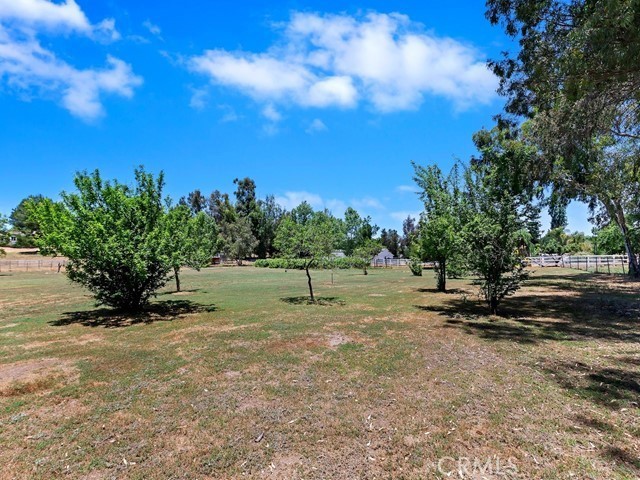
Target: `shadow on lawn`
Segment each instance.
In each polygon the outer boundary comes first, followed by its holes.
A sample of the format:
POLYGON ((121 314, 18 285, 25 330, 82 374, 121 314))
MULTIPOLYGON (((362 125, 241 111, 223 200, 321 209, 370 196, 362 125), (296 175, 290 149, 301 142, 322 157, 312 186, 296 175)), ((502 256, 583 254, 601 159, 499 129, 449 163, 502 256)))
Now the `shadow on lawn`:
POLYGON ((53 326, 63 326, 77 324, 92 327, 117 328, 129 326, 140 323, 152 323, 158 321, 173 321, 185 315, 206 312, 212 312, 217 310, 216 305, 204 305, 185 300, 169 300, 151 303, 144 311, 136 313, 129 313, 107 308, 101 308, 92 310, 71 312, 64 312, 62 318, 49 322, 53 326))
POLYGON ((500 308, 500 316, 488 316, 488 309, 483 302, 462 297, 442 299, 437 305, 415 305, 416 309, 437 313, 446 318, 448 328, 461 328, 467 332, 491 340, 505 340, 523 343, 535 343, 546 340, 608 340, 624 342, 640 342, 640 304, 637 293, 617 290, 598 283, 584 283, 582 275, 577 275, 575 282, 556 277, 549 277, 560 284, 547 283, 540 277, 526 284, 525 288, 543 287, 546 291, 539 293, 521 294, 504 300, 500 308))
POLYGON ((547 373, 552 374, 557 383, 564 388, 582 397, 609 408, 618 409, 624 407, 637 409, 640 396, 640 372, 611 366, 591 365, 581 362, 554 361, 556 362, 546 362, 543 368, 547 373))
POLYGON ((316 297, 314 302, 311 301, 309 296, 300 296, 296 297, 284 297, 279 300, 289 304, 296 305, 315 305, 326 306, 341 305, 345 305, 345 301, 340 299, 337 297, 316 297))

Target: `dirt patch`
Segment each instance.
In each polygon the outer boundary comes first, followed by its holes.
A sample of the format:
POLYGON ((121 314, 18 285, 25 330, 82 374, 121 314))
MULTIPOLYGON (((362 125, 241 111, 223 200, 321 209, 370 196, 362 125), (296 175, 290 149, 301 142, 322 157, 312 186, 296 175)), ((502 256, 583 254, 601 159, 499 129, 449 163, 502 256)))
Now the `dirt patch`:
POLYGON ((4 325, 0 325, 0 329, 10 328, 19 325, 16 323, 11 323, 4 325))
POLYGON ((345 344, 351 342, 352 340, 351 338, 345 335, 339 333, 335 333, 330 335, 328 340, 328 344, 330 348, 335 349, 339 346, 343 344, 345 344))
POLYGON ((55 358, 44 358, 46 359, 17 362, 0 366, 0 396, 6 396, 19 395, 49 389, 61 381, 69 382, 77 379, 78 373, 77 369, 72 362, 62 360, 55 358))

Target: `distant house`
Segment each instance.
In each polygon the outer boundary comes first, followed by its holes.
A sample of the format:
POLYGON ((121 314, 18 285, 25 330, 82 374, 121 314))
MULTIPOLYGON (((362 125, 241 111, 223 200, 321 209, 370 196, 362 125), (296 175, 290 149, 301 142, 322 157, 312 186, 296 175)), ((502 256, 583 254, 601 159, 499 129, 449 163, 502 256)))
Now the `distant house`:
POLYGON ((10 231, 8 234, 9 240, 8 242, 9 246, 14 246, 17 244, 19 236, 20 237, 24 235, 21 232, 17 231, 10 231))
POLYGON ((375 264, 381 264, 379 263, 385 264, 387 259, 393 259, 394 257, 392 253, 386 248, 384 248, 373 258, 372 263, 375 264))
POLYGON ((335 258, 342 258, 346 257, 345 253, 341 250, 336 250, 331 253, 331 256, 335 258))

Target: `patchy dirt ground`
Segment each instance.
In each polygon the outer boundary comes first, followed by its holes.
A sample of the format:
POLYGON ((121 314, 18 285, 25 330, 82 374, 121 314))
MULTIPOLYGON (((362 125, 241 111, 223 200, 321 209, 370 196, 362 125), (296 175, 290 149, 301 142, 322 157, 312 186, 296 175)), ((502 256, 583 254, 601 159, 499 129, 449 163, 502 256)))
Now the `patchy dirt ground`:
POLYGON ((0 417, 2 478, 241 478, 294 479, 411 478, 632 479, 640 477, 640 337, 638 284, 623 279, 550 269, 536 271, 527 287, 504 304, 501 317, 489 317, 469 282, 452 281, 450 293, 435 293, 433 279, 413 277, 404 271, 371 271, 367 277, 355 272, 337 273, 332 286, 329 275, 313 275, 322 305, 308 305, 304 300, 305 278, 297 272, 231 268, 185 273, 183 282, 191 295, 178 297, 168 289, 160 295, 151 313, 130 319, 92 306, 85 293, 56 277, 28 274, 0 278, 0 305, 12 306, 0 319, 0 417))

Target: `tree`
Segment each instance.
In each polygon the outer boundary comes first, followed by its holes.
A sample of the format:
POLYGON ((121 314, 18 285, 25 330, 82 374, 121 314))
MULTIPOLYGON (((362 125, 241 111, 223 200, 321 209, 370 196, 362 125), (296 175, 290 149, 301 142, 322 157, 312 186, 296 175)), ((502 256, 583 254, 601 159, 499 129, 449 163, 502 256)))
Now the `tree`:
POLYGON ((242 179, 235 178, 233 182, 237 187, 235 192, 236 202, 235 207, 238 214, 243 217, 251 217, 256 211, 258 207, 255 190, 257 189, 255 183, 250 177, 246 177, 242 179))
POLYGON ((230 202, 228 194, 224 194, 217 190, 216 190, 211 193, 208 204, 209 210, 209 214, 215 221, 219 225, 226 221, 227 222, 234 221, 236 214, 234 206, 230 202))
MULTIPOLYGON (((542 158, 552 176, 547 180, 558 188, 565 199, 577 198, 588 203, 593 211, 598 210, 599 226, 613 221, 621 231, 629 261, 629 273, 635 276, 640 275, 629 227, 628 212, 635 210, 637 203, 627 201, 638 196, 640 163, 640 31, 638 24, 640 5, 630 0, 587 1, 537 0, 489 0, 487 15, 492 23, 503 23, 508 34, 519 40, 520 50, 515 58, 508 57, 491 63, 500 80, 500 92, 508 97, 506 113, 532 118, 534 140, 544 154, 542 158)), ((556 220, 553 226, 561 226, 556 220)))
POLYGON ((359 247, 367 245, 379 228, 371 224, 371 219, 369 216, 362 218, 354 208, 348 207, 345 212, 343 221, 344 227, 345 237, 342 243, 342 249, 346 256, 352 256, 355 250, 359 247))
POLYGON ((364 275, 368 275, 368 268, 371 264, 373 258, 382 250, 382 246, 380 242, 372 239, 368 239, 356 247, 352 253, 352 256, 358 260, 358 262, 363 270, 364 275))
MULTIPOLYGON (((4 245, 8 240, 8 237, 6 228, 8 221, 7 217, 3 216, 5 215, 0 214, 0 245, 4 245)), ((0 248, 0 257, 2 257, 6 255, 6 253, 4 249, 0 248)))
POLYGON ((223 253, 236 261, 239 266, 242 265, 243 259, 251 255, 258 243, 252 232, 250 220, 246 217, 237 217, 232 221, 224 220, 220 226, 220 230, 221 244, 223 253))
POLYGON ((306 273, 311 303, 315 302, 310 269, 320 261, 328 259, 331 254, 339 243, 341 238, 341 229, 339 221, 326 212, 309 212, 308 204, 303 203, 283 219, 278 229, 274 244, 285 258, 296 258, 305 260, 303 267, 306 273))
POLYGON ((279 224, 284 214, 284 210, 277 203, 274 196, 270 195, 263 200, 258 200, 257 223, 257 234, 258 244, 256 248, 256 253, 259 258, 263 258, 272 257, 276 252, 274 244, 275 235, 279 224))
POLYGON ((401 250, 404 257, 410 257, 410 252, 411 252, 413 243, 417 235, 416 221, 413 217, 409 216, 403 221, 403 236, 401 240, 401 250))
POLYGON ((504 298, 518 290, 522 282, 528 278, 521 249, 522 234, 526 229, 526 224, 521 214, 520 198, 508 190, 501 188, 493 169, 486 165, 475 165, 465 173, 467 186, 465 196, 467 201, 468 217, 464 227, 464 241, 469 247, 468 264, 470 269, 479 276, 480 289, 489 307, 491 314, 497 314, 499 305, 504 298))
POLYGON ((200 190, 196 189, 188 194, 187 198, 181 198, 179 204, 187 206, 190 210, 193 215, 206 210, 208 205, 208 202, 205 196, 203 196, 200 190))
POLYGON ((437 165, 433 165, 426 168, 414 164, 415 174, 414 179, 421 190, 420 197, 424 204, 425 209, 421 218, 419 231, 420 255, 424 261, 435 261, 435 269, 437 281, 437 287, 439 291, 446 291, 447 269, 450 263, 462 263, 464 247, 462 232, 464 207, 459 175, 457 167, 453 168, 449 175, 445 177, 437 165))
POLYGON ((384 247, 388 249, 391 254, 395 257, 397 257, 399 252, 401 240, 399 235, 397 231, 394 229, 385 230, 387 229, 382 229, 380 239, 380 241, 384 247))
POLYGON ((97 170, 91 174, 77 173, 74 181, 77 191, 73 193, 62 192, 62 202, 46 200, 36 205, 32 211, 40 227, 38 243, 43 253, 58 254, 69 258, 66 273, 69 279, 84 286, 92 292, 97 303, 128 311, 138 311, 148 304, 149 300, 170 278, 171 264, 163 247, 165 210, 162 195, 164 184, 163 172, 155 178, 141 167, 135 170, 135 186, 131 187, 112 181, 104 181, 97 170))
MULTIPOLYGON (((593 245, 595 254, 604 255, 617 255, 625 253, 625 246, 624 239, 617 225, 610 223, 610 224, 594 230, 593 245)), ((640 233, 636 229, 632 230, 632 240, 634 251, 640 251, 640 233)))
POLYGON ((9 219, 13 229, 17 230, 23 234, 20 238, 20 246, 27 247, 31 247, 35 246, 35 241, 34 234, 38 234, 39 226, 36 219, 30 213, 32 205, 36 205, 46 199, 41 195, 30 195, 22 200, 11 213, 9 219))
POLYGON ((164 248, 172 266, 177 291, 181 292, 180 273, 181 267, 186 266, 198 270, 210 264, 217 247, 217 229, 214 220, 203 211, 193 216, 186 205, 179 205, 170 209, 165 217, 164 230, 164 248))

